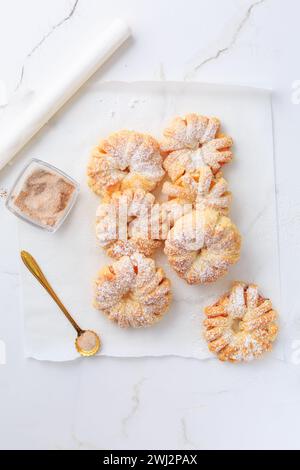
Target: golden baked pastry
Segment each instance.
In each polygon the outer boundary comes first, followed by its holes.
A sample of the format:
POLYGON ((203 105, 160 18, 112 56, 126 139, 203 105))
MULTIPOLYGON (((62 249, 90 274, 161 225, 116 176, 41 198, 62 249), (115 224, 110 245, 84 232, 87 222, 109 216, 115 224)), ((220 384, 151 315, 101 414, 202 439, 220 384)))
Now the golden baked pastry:
POLYGON ((114 192, 110 198, 104 200, 98 207, 96 217, 96 236, 100 244, 106 251, 109 256, 117 259, 125 255, 130 255, 136 252, 140 252, 149 257, 161 244, 161 230, 162 222, 159 218, 159 214, 157 210, 160 206, 155 207, 155 199, 154 195, 141 189, 128 189, 122 192, 114 192))
POLYGON ((260 294, 256 285, 237 282, 233 284, 231 291, 222 296, 217 302, 212 305, 205 308, 205 314, 207 318, 204 321, 205 337, 208 342, 209 349, 217 355, 220 360, 233 362, 250 361, 261 356, 267 351, 272 350, 272 344, 276 338, 278 333, 278 326, 276 322, 277 316, 276 312, 272 308, 272 302, 264 297, 260 294))
POLYGON ((175 117, 172 121, 169 127, 164 130, 164 138, 160 144, 161 150, 168 155, 164 161, 164 167, 173 182, 187 172, 193 172, 204 165, 208 165, 214 172, 218 171, 222 165, 231 161, 233 156, 231 150, 232 143, 232 138, 219 133, 220 125, 220 121, 216 118, 210 118, 197 114, 188 114, 184 117, 175 117))
POLYGON ((166 278, 162 269, 155 266, 154 260, 144 257, 141 253, 137 253, 131 256, 125 256, 102 269, 99 274, 95 282, 95 288, 94 303, 95 307, 103 312, 111 320, 116 323, 121 327, 131 327, 135 328, 151 326, 161 320, 168 308, 171 301, 171 294, 170 281, 166 278))
POLYGON ((194 172, 185 174, 174 183, 169 182, 165 182, 162 188, 162 193, 168 196, 168 202, 164 203, 164 208, 173 215, 174 222, 178 218, 177 213, 183 215, 183 207, 181 211, 179 206, 185 205, 185 214, 194 208, 201 209, 210 208, 214 209, 225 215, 228 214, 231 201, 231 194, 228 190, 228 184, 219 171, 215 176, 207 165, 194 172))
POLYGON ((155 139, 149 135, 140 133, 133 131, 124 130, 109 135, 107 139, 102 140, 97 147, 93 149, 87 171, 88 177, 88 184, 94 192, 102 196, 110 195, 115 191, 130 188, 141 188, 147 191, 152 190, 161 179, 164 174, 159 146, 155 139))
POLYGON ((164 250, 167 256, 170 264, 180 277, 184 278, 189 284, 196 284, 212 282, 227 272, 229 266, 237 262, 240 256, 241 238, 238 230, 229 218, 212 209, 207 208, 203 210, 194 210, 178 219, 175 223, 173 228, 169 231, 164 250))

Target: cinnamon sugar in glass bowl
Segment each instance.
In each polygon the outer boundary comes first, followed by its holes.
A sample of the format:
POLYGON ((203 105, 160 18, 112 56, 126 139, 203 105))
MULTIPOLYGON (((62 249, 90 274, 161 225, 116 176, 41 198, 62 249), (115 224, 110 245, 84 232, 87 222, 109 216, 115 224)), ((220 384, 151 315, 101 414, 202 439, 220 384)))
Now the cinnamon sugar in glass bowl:
POLYGON ((31 224, 51 232, 55 232, 62 224, 66 218, 74 204, 79 192, 79 184, 63 172, 55 167, 47 163, 37 159, 32 159, 18 177, 10 192, 6 201, 6 206, 13 214, 31 224))

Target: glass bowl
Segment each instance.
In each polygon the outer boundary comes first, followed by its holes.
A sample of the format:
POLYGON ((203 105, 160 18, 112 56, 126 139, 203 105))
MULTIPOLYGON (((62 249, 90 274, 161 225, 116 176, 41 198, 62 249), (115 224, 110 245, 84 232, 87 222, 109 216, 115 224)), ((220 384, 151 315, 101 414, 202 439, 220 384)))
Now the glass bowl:
POLYGON ((41 160, 34 158, 28 163, 19 175, 8 195, 6 202, 6 207, 15 215, 21 219, 35 226, 54 233, 63 223, 73 207, 79 192, 79 184, 69 176, 54 166, 41 160), (42 222, 30 216, 20 209, 15 203, 17 197, 25 186, 27 179, 38 170, 45 170, 49 173, 59 176, 74 187, 73 191, 66 203, 66 206, 58 214, 56 223, 50 225, 42 222))

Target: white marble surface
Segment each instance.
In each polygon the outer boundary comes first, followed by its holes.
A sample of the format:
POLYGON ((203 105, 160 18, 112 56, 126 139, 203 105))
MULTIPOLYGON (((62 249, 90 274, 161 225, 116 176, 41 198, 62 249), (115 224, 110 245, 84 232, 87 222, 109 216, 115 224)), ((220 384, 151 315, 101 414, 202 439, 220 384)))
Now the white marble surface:
MULTIPOLYGON (((0 365, 0 448, 102 449, 131 448, 166 449, 299 448, 300 388, 300 370, 298 356, 294 351, 292 365, 270 356, 261 362, 243 366, 221 364, 214 360, 203 362, 178 358, 120 359, 101 358, 64 364, 41 363, 23 358, 22 331, 16 222, 4 209, 3 199, 0 199, 0 319, 0 339, 6 345, 6 365, 0 365)), ((293 86, 299 86, 300 68, 298 58, 300 3, 296 0, 265 0, 254 2, 243 0, 151 0, 111 0, 106 3, 95 0, 25 0, 0 0, 0 71, 1 91, 6 88, 8 107, 0 107, 0 120, 14 110, 24 92, 37 92, 62 63, 81 46, 89 30, 104 27, 114 16, 122 16, 130 22, 135 35, 97 75, 96 79, 131 80, 155 79, 217 81, 271 87, 274 91, 274 126, 280 245, 282 308, 284 315, 295 319, 295 332, 290 339, 291 349, 286 352, 292 356, 292 347, 300 347, 299 317, 300 303, 297 293, 298 284, 300 207, 298 140, 300 108, 293 86)), ((22 154, 0 174, 0 189, 8 188, 22 163, 22 154)), ((49 125, 60 123, 57 115, 49 125)), ((2 95, 0 105, 6 101, 2 95)))

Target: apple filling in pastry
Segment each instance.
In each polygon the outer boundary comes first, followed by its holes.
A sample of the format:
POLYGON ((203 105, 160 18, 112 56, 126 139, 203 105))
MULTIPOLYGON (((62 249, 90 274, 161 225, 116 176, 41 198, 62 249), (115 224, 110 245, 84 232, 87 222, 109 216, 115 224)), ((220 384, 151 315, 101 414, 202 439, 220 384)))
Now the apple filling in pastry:
POLYGON ((266 352, 272 350, 272 344, 278 335, 277 314, 273 309, 271 300, 265 298, 260 294, 257 286, 253 284, 248 284, 241 282, 237 282, 233 284, 231 291, 222 296, 217 302, 210 306, 206 307, 204 312, 206 317, 203 323, 205 331, 204 335, 208 343, 209 349, 217 355, 220 360, 233 362, 250 361, 261 356, 266 352))
POLYGON ((209 208, 214 209, 224 215, 228 214, 232 197, 231 193, 228 190, 228 184, 219 171, 215 176, 208 166, 204 166, 192 174, 186 173, 174 183, 168 181, 163 184, 162 193, 168 196, 168 201, 163 204, 164 210, 171 214, 173 222, 177 219, 179 214, 183 215, 183 208, 185 214, 189 211, 196 208, 201 209, 209 208))
POLYGON ((194 210, 178 219, 175 223, 173 228, 169 231, 164 250, 168 258, 169 263, 179 276, 186 280, 190 284, 202 284, 215 281, 220 277, 226 273, 231 265, 237 262, 240 256, 241 238, 238 230, 229 218, 212 209, 205 209, 203 210, 194 210))
POLYGON ((114 192, 110 198, 104 200, 98 207, 96 217, 96 235, 101 247, 103 247, 108 255, 114 258, 119 258, 125 255, 131 255, 138 251, 146 256, 151 256, 157 248, 161 246, 163 236, 167 231, 166 222, 163 218, 164 212, 160 210, 160 206, 156 204, 154 195, 141 189, 128 189, 121 192, 114 192))
MULTIPOLYGON (((113 260, 112 264, 102 267, 94 284, 94 306, 120 327, 140 328, 154 325, 163 318, 171 303, 171 285, 163 270, 157 266, 151 257, 165 240, 164 250, 170 265, 180 277, 190 284, 204 284, 214 282, 228 272, 229 268, 239 260, 241 248, 241 236, 237 228, 228 216, 232 195, 220 169, 233 158, 231 137, 220 133, 220 119, 193 113, 180 117, 175 117, 163 132, 163 138, 160 144, 150 135, 124 130, 111 134, 93 150, 88 167, 88 183, 91 189, 102 198, 96 214, 96 234, 99 244, 113 260), (152 192, 166 173, 169 178, 162 186, 162 193, 168 200, 158 204, 152 192)), ((260 294, 256 285, 236 281, 229 292, 212 305, 205 307, 204 335, 210 349, 221 361, 242 362, 258 358, 271 349, 278 332, 277 315, 273 309, 271 301, 260 294)))
POLYGON ((192 112, 184 117, 175 117, 171 122, 169 127, 164 130, 164 138, 160 144, 162 152, 167 155, 164 161, 164 167, 173 183, 184 174, 193 172, 206 165, 215 173, 225 164, 231 161, 233 157, 231 149, 233 143, 232 138, 224 135, 220 133, 220 121, 216 118, 209 118, 192 112))
POLYGON ((131 327, 135 328, 151 326, 161 320, 167 311, 171 301, 171 289, 170 282, 165 276, 164 272, 161 268, 157 268, 153 259, 147 258, 138 252, 131 256, 125 256, 105 267, 100 271, 98 277, 95 282, 94 297, 94 304, 96 308, 100 310, 112 321, 116 323, 121 327, 131 327))
POLYGON ((109 196, 115 191, 131 188, 141 188, 147 191, 152 191, 165 174, 162 165, 162 160, 159 145, 154 138, 149 135, 127 130, 123 130, 109 135, 106 139, 102 140, 97 147, 93 149, 87 171, 88 177, 88 183, 91 189, 100 196, 109 196))

